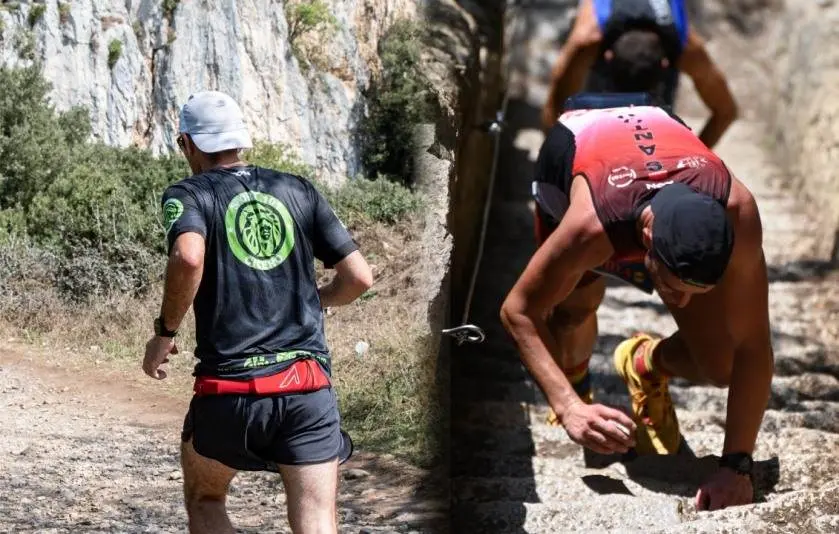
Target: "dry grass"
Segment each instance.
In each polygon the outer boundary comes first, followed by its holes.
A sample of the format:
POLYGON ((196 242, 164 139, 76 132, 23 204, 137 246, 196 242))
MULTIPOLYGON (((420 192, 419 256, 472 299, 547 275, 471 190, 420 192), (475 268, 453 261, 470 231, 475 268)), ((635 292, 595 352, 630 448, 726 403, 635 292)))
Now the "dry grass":
MULTIPOLYGON (((341 405, 343 425, 352 435, 360 449, 393 453, 418 465, 430 465, 436 457, 436 443, 433 430, 437 420, 437 410, 434 404, 434 351, 427 347, 427 327, 424 314, 428 296, 421 294, 415 282, 418 267, 422 262, 419 238, 421 224, 415 220, 392 225, 367 224, 351 229, 374 271, 376 282, 373 288, 354 304, 329 310, 326 321, 327 339, 333 354, 333 371, 341 405), (369 350, 360 357, 354 347, 358 341, 368 342, 369 350)), ((47 283, 27 283, 25 304, 18 304, 15 314, 3 313, 0 331, 4 337, 15 337, 69 354, 80 354, 117 369, 137 373, 145 344, 152 332, 152 321, 159 311, 162 288, 157 286, 144 297, 118 296, 84 307, 63 302, 47 283)), ((194 343, 193 318, 191 312, 182 325, 179 347, 182 354, 171 359, 169 380, 164 383, 168 390, 186 395, 190 393, 194 343)), ((321 279, 329 278, 329 273, 319 272, 321 279)))

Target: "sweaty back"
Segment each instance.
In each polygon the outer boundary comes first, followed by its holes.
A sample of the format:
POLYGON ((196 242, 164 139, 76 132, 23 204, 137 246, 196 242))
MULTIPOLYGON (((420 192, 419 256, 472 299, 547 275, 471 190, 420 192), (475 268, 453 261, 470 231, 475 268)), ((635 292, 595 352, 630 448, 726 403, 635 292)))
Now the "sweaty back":
POLYGON ((218 168, 183 180, 169 187, 163 197, 164 224, 170 250, 179 234, 195 232, 205 237, 206 249, 203 276, 195 299, 197 375, 209 375, 227 378, 243 378, 273 374, 290 364, 303 353, 316 356, 329 373, 328 351, 323 329, 323 317, 315 279, 314 260, 319 259, 329 268, 358 248, 327 202, 308 181, 296 176, 254 166, 241 166, 230 168, 218 168))

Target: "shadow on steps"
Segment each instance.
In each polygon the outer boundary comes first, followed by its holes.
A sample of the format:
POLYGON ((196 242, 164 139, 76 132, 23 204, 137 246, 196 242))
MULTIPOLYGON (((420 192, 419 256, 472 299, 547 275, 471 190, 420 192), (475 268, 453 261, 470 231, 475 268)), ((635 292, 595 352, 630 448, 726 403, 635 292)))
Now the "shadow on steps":
MULTIPOLYGON (((634 482, 651 491, 691 498, 695 497, 698 487, 706 481, 717 469, 719 456, 712 455, 697 457, 683 436, 682 445, 676 455, 639 455, 632 451, 624 455, 602 455, 586 449, 584 453, 586 466, 595 469, 602 469, 619 462, 623 464, 630 479, 634 482)), ((765 501, 765 496, 774 491, 780 477, 780 461, 777 456, 766 460, 754 461, 753 484, 755 495, 755 503, 765 501)), ((622 481, 613 478, 599 475, 583 476, 584 483, 591 489, 601 494, 633 494, 622 481)))

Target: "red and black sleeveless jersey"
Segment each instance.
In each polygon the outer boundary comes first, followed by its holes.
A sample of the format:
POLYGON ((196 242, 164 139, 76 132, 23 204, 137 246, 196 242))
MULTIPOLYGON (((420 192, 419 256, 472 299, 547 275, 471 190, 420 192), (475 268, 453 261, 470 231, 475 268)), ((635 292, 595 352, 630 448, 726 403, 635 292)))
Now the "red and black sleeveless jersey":
POLYGON ((569 193, 572 176, 583 175, 588 182, 596 211, 615 249, 614 261, 635 261, 643 258, 645 251, 638 241, 636 223, 638 216, 658 189, 670 183, 683 183, 718 200, 724 207, 727 203, 731 182, 731 175, 723 162, 680 120, 663 109, 651 105, 602 109, 570 111, 560 116, 559 125, 572 134, 573 154, 570 171, 564 178, 563 190, 569 193))

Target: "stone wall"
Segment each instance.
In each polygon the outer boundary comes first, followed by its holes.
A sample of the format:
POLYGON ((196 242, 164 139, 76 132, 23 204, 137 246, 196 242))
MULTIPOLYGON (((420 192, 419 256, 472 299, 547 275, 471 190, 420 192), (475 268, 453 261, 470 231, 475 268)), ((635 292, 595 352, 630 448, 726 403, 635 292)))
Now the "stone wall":
POLYGON ((111 145, 148 147, 157 152, 176 148, 177 111, 191 92, 204 89, 225 90, 241 103, 255 137, 288 144, 308 163, 317 166, 324 179, 340 181, 359 172, 359 154, 350 134, 365 112, 360 94, 368 87, 371 72, 378 68, 377 43, 394 19, 418 15, 414 0, 325 0, 338 23, 329 36, 305 33, 299 42, 308 53, 296 57, 289 42, 289 25, 282 2, 268 0, 199 2, 192 0, 46 0, 42 2, 4 2, 0 7, 0 61, 9 66, 25 61, 27 47, 43 62, 45 75, 53 86, 51 97, 59 110, 82 104, 90 110, 94 137, 111 145), (315 68, 306 66, 313 59, 317 59, 315 68))
POLYGON ((502 92, 501 62, 503 2, 497 1, 471 2, 467 0, 439 0, 430 2, 427 14, 434 42, 429 49, 448 70, 448 76, 440 76, 441 103, 446 115, 439 127, 441 146, 445 147, 453 164, 450 176, 448 225, 454 244, 451 261, 451 326, 459 325, 478 247, 484 207, 488 192, 494 138, 479 126, 494 117, 500 105, 502 92))
POLYGON ((813 213, 818 215, 823 233, 823 247, 819 255, 839 261, 839 163, 839 61, 839 54, 833 45, 839 42, 839 6, 831 2, 802 2, 787 0, 782 18, 787 29, 786 39, 778 39, 776 80, 778 84, 778 98, 775 109, 775 142, 781 156, 781 163, 788 170, 791 183, 812 201, 813 213))

